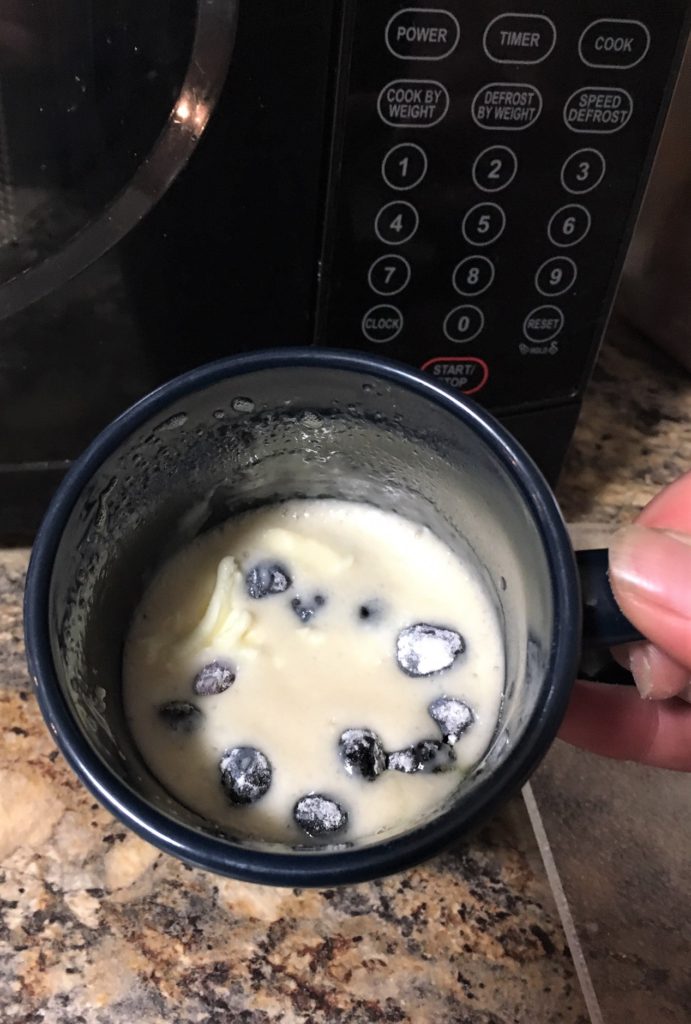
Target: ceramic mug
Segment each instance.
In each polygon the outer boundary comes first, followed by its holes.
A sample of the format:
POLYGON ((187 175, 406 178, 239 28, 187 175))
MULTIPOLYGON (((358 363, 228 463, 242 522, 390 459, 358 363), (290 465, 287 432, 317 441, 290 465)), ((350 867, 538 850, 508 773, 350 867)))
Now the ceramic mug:
POLYGON ((371 879, 417 864, 474 827, 527 779, 553 741, 566 708, 584 640, 582 602, 586 610, 587 636, 606 644, 630 639, 636 634, 618 612, 606 580, 606 552, 583 556, 584 594, 570 540, 552 492, 529 456, 494 418, 468 398, 446 391, 415 370, 367 355, 318 350, 285 349, 235 357, 187 373, 144 398, 104 430, 71 469, 49 507, 32 551, 25 596, 25 629, 29 665, 43 715, 62 752, 81 780, 113 814, 151 843, 189 863, 236 878, 268 884, 322 887, 371 879), (455 550, 470 545, 495 600, 504 633, 506 673, 501 713, 489 750, 436 815, 400 834, 346 848, 293 849, 241 838, 205 820, 172 798, 147 769, 128 732, 121 699, 121 662, 124 636, 144 588, 156 568, 182 545, 236 513, 282 499, 327 497, 374 503, 425 524, 455 550))

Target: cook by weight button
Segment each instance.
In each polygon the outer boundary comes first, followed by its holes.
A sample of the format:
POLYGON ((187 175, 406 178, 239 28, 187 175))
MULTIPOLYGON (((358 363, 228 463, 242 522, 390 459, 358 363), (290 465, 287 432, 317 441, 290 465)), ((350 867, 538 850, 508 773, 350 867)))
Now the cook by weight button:
POLYGON ((389 203, 382 207, 376 215, 374 226, 377 237, 386 244, 395 245, 402 244, 411 239, 417 230, 419 222, 419 217, 417 211, 413 205, 403 200, 397 200, 389 203))
POLYGON ((412 189, 422 181, 427 171, 428 163, 426 154, 421 147, 413 143, 401 143, 390 149, 383 159, 381 171, 384 180, 388 186, 399 191, 412 189))
POLYGON ((592 218, 588 209, 579 204, 569 204, 562 207, 553 214, 549 221, 547 231, 549 239, 554 245, 564 248, 575 245, 584 239, 590 230, 592 218))
POLYGON ((381 304, 370 308, 363 316, 361 326, 363 335, 369 340, 376 343, 385 343, 394 339, 401 332, 403 325, 403 316, 400 310, 392 305, 381 304))
POLYGON ((547 342, 555 338, 563 328, 564 322, 564 315, 558 307, 551 305, 544 305, 534 308, 526 317, 523 324, 523 333, 526 339, 533 342, 547 342))
POLYGON ((564 122, 571 131, 578 133, 612 134, 622 129, 629 121, 633 112, 633 100, 631 94, 624 88, 599 86, 586 86, 575 91, 566 101, 563 111, 564 122))
POLYGON ((517 172, 518 162, 515 152, 507 146, 498 145, 487 148, 476 157, 472 169, 472 176, 474 184, 484 192, 497 192, 507 187, 513 180, 517 172))
POLYGON ((368 282, 370 287, 376 294, 389 296, 400 293, 409 283, 411 275, 410 263, 402 255, 390 253, 375 259, 368 270, 368 282))
POLYGON ((447 88, 438 81, 422 79, 398 79, 390 82, 381 89, 377 102, 377 110, 382 121, 391 127, 429 128, 439 123, 447 115, 450 100, 447 88))
POLYGON ((438 383, 462 392, 467 395, 471 395, 481 390, 487 382, 489 377, 489 369, 487 363, 482 358, 474 356, 459 357, 455 356, 440 356, 429 359, 421 365, 422 371, 428 372, 438 383))
POLYGON ((483 329, 485 320, 483 312, 479 307, 472 305, 464 305, 453 308, 446 316, 443 325, 444 334, 449 340, 455 343, 464 343, 472 340, 478 336, 483 329))
POLYGON ((488 25, 483 36, 483 45, 486 55, 492 60, 499 63, 522 64, 536 64, 542 62, 553 50, 556 40, 556 29, 554 23, 545 15, 522 13, 507 13, 496 16, 488 25))
POLYGON ((565 256, 556 256, 545 261, 537 270, 535 276, 535 286, 537 291, 544 296, 555 297, 563 294, 571 289, 575 283, 577 276, 577 266, 573 260, 565 256))
POLYGON ((437 61, 449 56, 457 46, 460 35, 459 25, 455 16, 446 10, 434 8, 405 8, 392 16, 387 24, 385 31, 386 46, 391 54, 399 59, 408 60, 437 61))
POLYGON ((519 131, 527 129, 537 121, 542 110, 542 96, 534 85, 527 83, 495 82, 483 86, 473 98, 471 110, 473 119, 479 127, 489 130, 519 131))
POLYGON ((579 40, 578 49, 581 60, 590 67, 622 70, 634 67, 644 59, 650 47, 650 33, 646 25, 639 21, 630 19, 604 18, 592 22, 582 33, 579 40))
POLYGON ((585 148, 576 151, 564 161, 561 171, 561 183, 565 190, 573 194, 584 194, 594 189, 602 180, 606 171, 606 164, 604 156, 597 150, 592 148, 585 148))
POLYGON ((489 288, 494 280, 495 270, 493 263, 484 255, 471 255, 460 261, 454 269, 452 276, 452 283, 455 290, 461 295, 472 296, 481 294, 489 288))
POLYGON ((503 232, 506 224, 506 217, 504 211, 498 204, 490 202, 477 204, 467 211, 462 222, 462 235, 469 244, 483 246, 491 244, 499 238, 503 232))

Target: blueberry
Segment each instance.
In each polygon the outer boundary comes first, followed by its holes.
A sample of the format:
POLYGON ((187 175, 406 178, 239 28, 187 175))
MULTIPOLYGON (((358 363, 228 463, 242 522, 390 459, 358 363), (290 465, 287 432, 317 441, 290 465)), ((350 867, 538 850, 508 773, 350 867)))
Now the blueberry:
POLYGON ((446 696, 441 696, 429 704, 428 712, 440 729, 444 742, 452 745, 456 743, 462 734, 470 728, 475 721, 475 715, 471 707, 463 701, 446 696))
POLYGON ((455 761, 455 756, 449 744, 434 740, 423 740, 405 749, 389 753, 387 757, 387 768, 406 773, 439 773, 449 770, 455 761))
POLYGON ((202 713, 194 704, 183 701, 171 701, 158 707, 158 713, 168 727, 175 732, 190 734, 200 726, 202 721, 202 713))
POLYGON ((286 569, 280 564, 263 561, 251 568, 246 574, 246 589, 249 597, 253 599, 260 599, 270 595, 282 593, 288 590, 292 584, 292 580, 286 569))
POLYGON ((398 635, 396 653, 398 665, 407 674, 414 677, 428 676, 449 668, 453 663, 458 655, 464 653, 465 645, 463 637, 456 631, 443 627, 418 622, 401 630, 398 635))
POLYGON ((381 619, 383 615, 383 603, 377 599, 372 599, 360 605, 358 609, 358 617, 361 622, 375 622, 381 619))
POLYGON ((368 729, 352 728, 344 731, 339 740, 339 753, 346 771, 350 775, 358 775, 369 781, 373 781, 386 767, 386 755, 380 739, 375 732, 368 729))
POLYGON ((271 764, 262 752, 251 746, 233 747, 225 752, 219 763, 222 785, 231 803, 235 805, 246 805, 258 801, 269 790, 272 774, 271 764))
POLYGON ((338 832, 347 826, 348 814, 337 802, 323 795, 311 793, 297 800, 293 812, 294 818, 298 826, 308 835, 313 838, 325 834, 338 832))
POLYGON ((196 694, 204 696, 217 695, 227 690, 235 682, 236 674, 235 666, 217 661, 213 661, 203 667, 195 677, 193 683, 193 689, 196 694))
POLYGON ((291 601, 291 607, 302 623, 305 624, 311 621, 317 610, 326 604, 326 598, 320 594, 315 594, 311 600, 303 599, 298 596, 294 597, 291 601))

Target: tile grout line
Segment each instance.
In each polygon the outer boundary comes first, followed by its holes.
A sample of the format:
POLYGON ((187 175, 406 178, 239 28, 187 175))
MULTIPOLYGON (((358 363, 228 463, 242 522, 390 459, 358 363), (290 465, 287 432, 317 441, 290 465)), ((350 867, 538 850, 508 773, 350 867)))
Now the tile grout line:
POLYGON ((530 783, 526 783, 522 790, 522 794, 556 904, 590 1019, 591 1024, 604 1024, 604 1020, 575 924, 538 806, 530 783))

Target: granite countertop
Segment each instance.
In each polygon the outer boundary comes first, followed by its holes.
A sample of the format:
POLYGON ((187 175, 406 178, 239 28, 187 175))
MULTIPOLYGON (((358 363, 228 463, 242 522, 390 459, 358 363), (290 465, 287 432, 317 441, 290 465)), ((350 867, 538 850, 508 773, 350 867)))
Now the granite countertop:
MULTIPOLYGON (((62 761, 39 715, 24 663, 20 602, 28 552, 2 551, 0 563, 0 1019, 18 1024, 81 1024, 275 1022, 448 1022, 452 1024, 579 1024, 657 1019, 681 1024, 688 1005, 688 972, 661 974, 659 942, 661 907, 674 916, 670 883, 657 877, 656 907, 646 909, 641 893, 656 871, 643 854, 642 837, 629 822, 626 838, 639 860, 626 868, 630 918, 638 929, 635 966, 650 992, 665 986, 664 1016, 617 1016, 616 998, 607 1014, 595 967, 605 965, 604 982, 625 1001, 626 984, 608 962, 628 922, 607 872, 611 857, 593 858, 594 887, 583 883, 592 865, 577 853, 594 816, 608 813, 600 785, 586 802, 573 777, 603 768, 557 743, 524 799, 516 796, 483 830, 422 867, 380 882, 324 891, 270 889, 221 879, 185 866, 137 839, 96 804, 62 761)), ((659 487, 691 462, 691 383, 660 356, 652 357, 639 341, 619 333, 603 354, 560 490, 560 500, 571 520, 608 524, 629 519, 659 487)), ((689 945, 680 911, 667 927, 689 945)), ((637 799, 630 775, 626 799, 637 799)), ((675 843, 664 870, 675 867, 675 843)))

